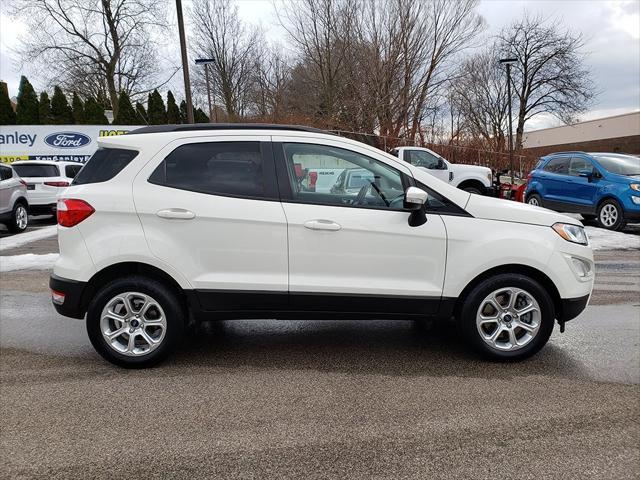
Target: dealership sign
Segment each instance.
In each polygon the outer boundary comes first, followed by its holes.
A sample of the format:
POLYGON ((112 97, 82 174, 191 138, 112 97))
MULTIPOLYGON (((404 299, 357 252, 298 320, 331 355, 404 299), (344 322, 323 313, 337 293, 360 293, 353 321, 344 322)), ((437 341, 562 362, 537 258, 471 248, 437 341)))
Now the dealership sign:
POLYGON ((98 138, 107 136, 122 135, 141 126, 91 125, 14 125, 12 126, 0 126, 0 162, 9 163, 18 160, 45 160, 86 162, 98 147, 98 138))

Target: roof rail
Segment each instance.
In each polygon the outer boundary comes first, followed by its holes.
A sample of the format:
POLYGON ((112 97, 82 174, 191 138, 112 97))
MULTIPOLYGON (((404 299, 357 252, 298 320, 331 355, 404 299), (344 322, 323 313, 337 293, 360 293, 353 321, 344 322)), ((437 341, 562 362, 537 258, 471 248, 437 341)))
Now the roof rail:
POLYGON ((561 151, 557 152, 552 152, 545 155, 545 156, 561 154, 586 154, 586 152, 582 151, 561 151))
POLYGON ((329 134, 334 135, 329 132, 317 128, 295 125, 287 125, 256 123, 203 123, 199 124, 156 125, 139 128, 128 132, 127 135, 137 134, 190 131, 225 130, 276 130, 303 131, 317 133, 329 134))

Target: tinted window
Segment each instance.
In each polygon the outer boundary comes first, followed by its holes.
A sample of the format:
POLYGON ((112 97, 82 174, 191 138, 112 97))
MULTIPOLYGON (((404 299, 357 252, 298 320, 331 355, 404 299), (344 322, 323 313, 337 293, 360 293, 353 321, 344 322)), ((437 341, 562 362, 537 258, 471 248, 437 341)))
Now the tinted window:
POLYGON ((631 155, 615 154, 592 154, 604 169, 612 173, 630 176, 640 176, 640 158, 631 155))
POLYGON ((210 194, 230 195, 248 197, 265 197, 265 184, 263 171, 262 158, 259 142, 215 142, 213 143, 198 143, 182 145, 169 154, 149 178, 150 182, 170 187, 210 194))
POLYGON ((7 180, 11 178, 12 178, 12 172, 10 168, 5 166, 0 166, 0 181, 3 180, 7 180))
POLYGON ((75 177, 72 184, 76 185, 83 184, 96 183, 108 181, 114 177, 129 164, 138 153, 137 151, 123 149, 109 148, 99 148, 93 155, 75 177))
POLYGON ((545 165, 544 170, 551 173, 562 174, 568 174, 569 170, 569 165, 570 157, 558 157, 552 159, 545 165))
POLYGON ((407 155, 409 156, 409 160, 412 165, 419 167, 423 167, 429 169, 437 169, 439 162, 439 158, 425 151, 415 150, 407 150, 407 155))
POLYGON ((60 175, 58 167, 56 165, 40 164, 14 164, 13 167, 20 177, 56 177, 60 175))
POLYGON ((342 206, 350 206, 402 210, 404 197, 403 174, 382 162, 349 150, 321 145, 290 143, 283 146, 292 193, 293 200, 306 203, 342 206), (335 179, 333 183, 324 179, 335 179), (329 172, 336 172, 332 175, 328 175, 329 172))
POLYGON ((65 166, 65 176, 69 178, 75 178, 75 177, 81 169, 83 165, 79 164, 80 165, 69 165, 65 166))
POLYGON ((569 174, 573 176, 580 176, 580 171, 589 170, 593 170, 593 166, 589 160, 579 157, 572 157, 570 163, 569 174))

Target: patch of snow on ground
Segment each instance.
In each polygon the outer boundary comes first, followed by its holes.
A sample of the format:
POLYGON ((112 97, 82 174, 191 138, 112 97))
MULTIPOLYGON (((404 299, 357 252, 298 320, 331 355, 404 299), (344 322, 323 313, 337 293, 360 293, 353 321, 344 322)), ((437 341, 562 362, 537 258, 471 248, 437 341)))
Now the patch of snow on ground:
POLYGON ((57 233, 57 225, 52 225, 27 232, 26 232, 5 237, 0 239, 0 251, 2 251, 20 246, 29 243, 56 235, 57 233))
POLYGON ((612 231, 601 228, 590 226, 586 226, 585 229, 591 245, 594 250, 609 250, 620 249, 625 250, 636 249, 640 249, 640 236, 635 234, 612 231))
POLYGON ((41 255, 29 253, 27 254, 8 256, 0 256, 0 272, 8 272, 18 270, 46 270, 51 269, 59 257, 58 253, 41 254, 41 255))

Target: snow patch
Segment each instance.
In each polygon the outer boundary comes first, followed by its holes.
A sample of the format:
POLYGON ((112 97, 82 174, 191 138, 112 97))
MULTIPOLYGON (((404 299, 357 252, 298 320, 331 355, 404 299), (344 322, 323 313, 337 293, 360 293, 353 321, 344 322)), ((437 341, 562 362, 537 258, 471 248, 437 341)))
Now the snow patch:
POLYGON ((640 236, 635 234, 612 231, 601 228, 586 225, 585 230, 589 238, 590 244, 594 250, 623 250, 640 249, 640 236))
POLYGON ((0 272, 8 272, 18 270, 46 270, 51 269, 59 257, 58 253, 41 254, 43 255, 28 253, 30 254, 25 254, 9 256, 0 256, 0 272))
POLYGON ((57 234, 57 225, 53 225, 42 228, 6 237, 0 239, 0 251, 2 251, 24 245, 25 244, 53 236, 57 234))

